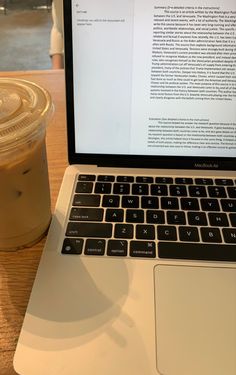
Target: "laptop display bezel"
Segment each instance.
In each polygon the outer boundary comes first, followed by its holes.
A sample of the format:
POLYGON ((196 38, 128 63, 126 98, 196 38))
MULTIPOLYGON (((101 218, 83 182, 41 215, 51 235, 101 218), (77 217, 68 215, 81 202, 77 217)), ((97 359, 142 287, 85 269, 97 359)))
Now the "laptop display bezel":
POLYGON ((64 12, 64 49, 65 55, 64 59, 65 63, 65 76, 66 98, 67 137, 68 155, 68 160, 70 164, 84 164, 108 167, 142 168, 147 168, 154 169, 158 168, 163 169, 180 169, 213 170, 236 170, 236 157, 223 157, 179 156, 139 155, 126 155, 122 154, 118 155, 110 154, 77 153, 75 149, 75 134, 74 101, 73 71, 72 24, 72 0, 63 2, 64 12))

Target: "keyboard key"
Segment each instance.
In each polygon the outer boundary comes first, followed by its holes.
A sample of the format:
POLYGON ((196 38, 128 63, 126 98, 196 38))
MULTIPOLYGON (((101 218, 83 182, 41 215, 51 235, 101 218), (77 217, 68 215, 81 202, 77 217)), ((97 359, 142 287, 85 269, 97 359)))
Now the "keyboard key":
POLYGON ((151 195, 162 196, 167 196, 168 194, 168 190, 166 185, 157 185, 153 184, 152 186, 151 184, 151 195))
POLYGON ((183 185, 170 185, 169 190, 170 188, 170 195, 173 196, 187 196, 187 191, 185 186, 183 185))
POLYGON ((192 197, 206 197, 207 195, 205 186, 189 186, 189 195, 192 197))
POLYGON ((215 179, 215 183, 216 185, 220 185, 227 186, 234 185, 233 180, 231 179, 215 179))
POLYGON ((222 186, 209 186, 208 189, 209 196, 212 197, 223 198, 227 197, 227 195, 224 187, 222 186))
POLYGON ((173 182, 173 178, 167 177, 156 177, 155 181, 156 183, 167 184, 172 184, 173 182))
POLYGON ((146 214, 146 219, 147 223, 158 224, 164 224, 165 222, 165 220, 164 211, 158 210, 148 210, 146 214))
POLYGON ((183 227, 179 227, 179 235, 180 241, 184 241, 189 242, 189 241, 194 242, 199 242, 200 238, 199 240, 198 228, 194 227, 189 227, 185 226, 183 227))
POLYGON ((95 193, 108 194, 112 193, 111 192, 111 188, 112 184, 108 182, 108 183, 97 182, 95 185, 95 193))
POLYGON ((104 195, 103 197, 102 206, 105 207, 119 207, 120 199, 121 198, 117 195, 104 195))
POLYGON ((232 213, 230 213, 229 216, 231 224, 233 227, 236 227, 236 214, 232 213))
POLYGON ((130 176, 117 176, 117 182, 127 182, 131 183, 134 182, 134 177, 130 176))
POLYGON ((156 256, 156 247, 155 242, 149 241, 131 241, 130 244, 130 256, 132 257, 136 257, 155 258, 156 256))
POLYGON ((115 181, 115 177, 111 175, 100 175, 97 177, 97 181, 108 182, 113 182, 115 181))
POLYGON ((185 213, 181 211, 168 211, 167 214, 167 223, 170 224, 182 224, 182 225, 186 224, 186 222, 185 213))
POLYGON ((196 178, 195 181, 196 184, 199 185, 213 185, 213 179, 209 178, 196 178))
POLYGON ((87 239, 85 246, 84 254, 87 255, 96 255, 101 256, 105 254, 105 240, 99 239, 101 240, 95 239, 87 239))
POLYGON ((78 176, 78 180, 81 181, 95 181, 96 177, 95 175, 91 175, 81 174, 78 176))
POLYGON ((158 254, 159 258, 176 259, 198 260, 221 261, 229 261, 236 262, 236 256, 235 245, 220 245, 210 244, 192 243, 188 243, 180 242, 182 243, 174 242, 159 242, 158 247, 158 254))
POLYGON ((139 239, 150 240, 154 240, 155 238, 155 227, 152 225, 137 225, 136 228, 136 238, 139 239))
POLYGON ((202 239, 203 242, 212 242, 221 243, 222 241, 220 231, 218 228, 200 228, 202 239))
POLYGON ((158 199, 157 197, 147 196, 149 197, 145 196, 141 198, 141 206, 142 208, 157 209, 159 206, 158 199))
POLYGON ((227 187, 228 195, 230 198, 236 198, 236 187, 227 187))
POLYGON ((106 215, 105 220, 108 222, 123 222, 124 216, 124 210, 120 209, 107 209, 106 211, 106 215))
POLYGON ((137 196, 123 196, 122 199, 122 207, 125 208, 139 208, 139 197, 137 196))
POLYGON ((181 177, 183 178, 176 178, 175 181, 176 184, 185 184, 183 185, 193 184, 193 179, 191 178, 181 177))
POLYGON ((177 236, 176 229, 174 226, 165 226, 159 225, 157 228, 157 236, 159 240, 175 241, 177 240, 177 236))
POLYGON ((104 210, 101 208, 72 208, 70 214, 69 220, 76 221, 101 221, 103 220, 103 216, 104 210))
POLYGON ((144 221, 144 211, 142 210, 135 210, 127 209, 126 212, 126 220, 127 222, 136 223, 143 223, 144 221))
POLYGON ((115 183, 113 189, 113 193, 116 194, 130 194, 130 184, 124 183, 115 183))
POLYGON ((194 210, 198 211, 200 209, 198 199, 196 198, 180 198, 181 206, 182 210, 189 210, 194 211, 194 210))
POLYGON ((153 183, 154 179, 153 181, 153 177, 142 176, 138 176, 137 178, 136 176, 136 182, 139 183, 153 183))
POLYGON ((208 214, 210 225, 213 226, 221 226, 228 227, 229 225, 228 219, 226 214, 222 213, 210 213, 208 214))
POLYGON ((222 199, 221 202, 221 204, 223 211, 228 212, 236 212, 236 200, 228 199, 222 199))
MULTIPOLYGON (((236 243, 236 229, 223 228, 222 233, 223 231, 223 236, 226 243, 236 243)), ((235 247, 235 253, 236 251, 236 245, 235 247)))
POLYGON ((132 194, 135 195, 148 195, 149 193, 149 185, 147 184, 133 184, 132 187, 132 194))
POLYGON ((220 207, 217 199, 203 199, 205 198, 201 199, 200 200, 202 210, 207 211, 220 211, 220 207))
POLYGON ((207 224, 207 218, 205 213, 203 212, 195 213, 197 212, 189 212, 187 213, 188 219, 188 224, 190 225, 197 226, 201 225, 202 226, 206 226, 207 224))
POLYGON ((179 209, 179 205, 178 200, 177 198, 166 197, 162 197, 161 200, 161 208, 164 209, 171 209, 176 210, 174 209, 179 209))
POLYGON ((109 240, 108 242, 107 251, 107 255, 110 256, 127 256, 127 241, 123 240, 109 240))
POLYGON ((80 238, 65 238, 63 244, 62 249, 62 253, 65 254, 81 254, 82 252, 84 240, 80 238))
POLYGON ((67 228, 66 232, 66 236, 71 237, 87 237, 110 238, 112 235, 112 224, 108 223, 96 223, 76 222, 69 222, 67 228))
POLYGON ((114 237, 117 238, 132 239, 134 235, 134 229, 132 224, 116 224, 115 226, 115 230, 114 237))
POLYGON ((91 182, 78 182, 76 188, 75 192, 78 193, 92 193, 93 187, 93 183, 91 182))
POLYGON ((75 194, 74 197, 72 205, 75 206, 83 206, 98 207, 100 204, 100 195, 90 194, 75 194))

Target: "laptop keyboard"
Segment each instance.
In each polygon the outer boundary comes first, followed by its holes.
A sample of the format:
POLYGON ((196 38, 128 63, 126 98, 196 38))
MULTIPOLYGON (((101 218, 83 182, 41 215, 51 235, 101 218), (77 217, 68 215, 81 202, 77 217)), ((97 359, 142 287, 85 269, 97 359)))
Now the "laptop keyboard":
POLYGON ((177 178, 144 176, 78 175, 64 241, 62 249, 62 254, 77 254, 101 256, 155 258, 201 260, 236 261, 236 182, 232 179, 191 178, 187 177, 177 178))

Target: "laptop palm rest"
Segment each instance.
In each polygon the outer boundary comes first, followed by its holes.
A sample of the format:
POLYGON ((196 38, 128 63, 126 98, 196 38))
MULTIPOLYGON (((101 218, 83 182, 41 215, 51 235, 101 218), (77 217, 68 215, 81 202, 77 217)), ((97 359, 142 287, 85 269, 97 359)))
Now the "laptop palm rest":
POLYGON ((157 364, 157 369, 160 374, 167 375, 220 375, 224 374, 231 375, 236 375, 236 269, 189 266, 179 266, 157 265, 154 270, 156 308, 157 364))

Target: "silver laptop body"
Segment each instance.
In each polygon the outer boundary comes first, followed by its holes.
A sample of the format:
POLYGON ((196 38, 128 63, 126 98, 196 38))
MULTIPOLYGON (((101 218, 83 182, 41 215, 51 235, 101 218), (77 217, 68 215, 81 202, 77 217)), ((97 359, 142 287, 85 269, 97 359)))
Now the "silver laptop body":
POLYGON ((65 40, 65 59, 69 166, 66 170, 14 357, 14 370, 23 375, 236 375, 236 164, 235 31, 236 5, 234 0, 194 1, 108 0, 77 0, 64 2, 65 40))

